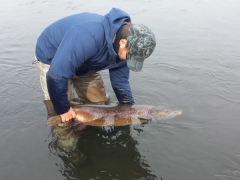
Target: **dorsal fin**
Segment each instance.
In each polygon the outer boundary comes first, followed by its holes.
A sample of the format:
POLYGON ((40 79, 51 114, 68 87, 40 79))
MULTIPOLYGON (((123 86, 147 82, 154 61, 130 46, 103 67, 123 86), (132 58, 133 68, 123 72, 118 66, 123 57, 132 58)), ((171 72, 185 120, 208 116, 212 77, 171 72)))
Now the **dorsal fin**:
POLYGON ((45 100, 43 101, 46 107, 48 113, 48 117, 52 117, 57 115, 55 112, 53 105, 51 101, 52 100, 45 100))

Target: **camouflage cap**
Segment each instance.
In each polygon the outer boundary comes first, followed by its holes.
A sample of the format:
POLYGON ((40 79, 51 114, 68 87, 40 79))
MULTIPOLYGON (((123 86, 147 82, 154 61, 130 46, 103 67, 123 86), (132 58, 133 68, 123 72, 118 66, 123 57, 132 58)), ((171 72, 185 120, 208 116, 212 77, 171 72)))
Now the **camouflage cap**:
POLYGON ((130 69, 137 72, 141 70, 143 65, 144 60, 150 56, 154 50, 156 45, 155 38, 154 34, 152 32, 149 28, 144 25, 140 24, 135 24, 137 25, 134 25, 130 28, 127 36, 128 46, 129 51, 127 55, 127 64, 129 68, 130 69))

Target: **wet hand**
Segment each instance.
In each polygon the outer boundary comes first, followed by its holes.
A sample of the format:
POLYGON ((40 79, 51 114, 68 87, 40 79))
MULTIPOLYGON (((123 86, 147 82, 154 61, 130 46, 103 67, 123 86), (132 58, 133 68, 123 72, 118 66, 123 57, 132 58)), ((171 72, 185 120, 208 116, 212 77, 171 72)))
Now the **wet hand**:
POLYGON ((69 111, 65 113, 60 115, 60 116, 62 120, 62 122, 66 122, 76 117, 76 114, 72 108, 70 107, 69 111))

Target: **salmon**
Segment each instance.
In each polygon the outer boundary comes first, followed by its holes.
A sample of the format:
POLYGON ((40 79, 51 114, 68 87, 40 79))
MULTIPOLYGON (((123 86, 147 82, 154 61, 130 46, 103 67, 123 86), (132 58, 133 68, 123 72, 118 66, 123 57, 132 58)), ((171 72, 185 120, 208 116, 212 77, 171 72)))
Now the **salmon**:
MULTIPOLYGON (((103 127, 104 126, 122 126, 134 124, 148 123, 150 121, 157 121, 162 119, 166 119, 173 118, 176 116, 181 115, 182 111, 180 110, 168 110, 162 109, 158 107, 147 105, 118 105, 114 106, 100 105, 71 105, 76 114, 74 120, 84 125, 103 127)), ((62 122, 59 115, 55 114, 53 106, 50 100, 45 100, 44 102, 47 108, 48 114, 47 127, 51 127, 56 125, 62 122)))

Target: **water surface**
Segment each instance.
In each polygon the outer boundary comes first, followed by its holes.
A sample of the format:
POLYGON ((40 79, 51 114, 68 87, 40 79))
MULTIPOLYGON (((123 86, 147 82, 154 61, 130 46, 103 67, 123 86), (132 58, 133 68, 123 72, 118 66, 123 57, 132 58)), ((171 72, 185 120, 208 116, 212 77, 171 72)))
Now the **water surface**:
MULTIPOLYGON (((123 0, 83 1, 61 1, 3 0, 0 9, 0 107, 1 111, 0 132, 0 179, 28 180, 57 179, 153 179, 174 180, 197 180, 240 179, 240 123, 239 119, 240 111, 240 23, 240 2, 236 0, 209 1, 205 0, 171 0, 127 1, 123 0), (136 104, 148 104, 170 109, 175 108, 183 110, 183 114, 175 118, 156 123, 132 126, 110 128, 103 131, 98 128, 88 128, 82 134, 78 144, 79 153, 87 155, 87 160, 80 164, 76 165, 67 158, 66 153, 56 146, 56 139, 51 130, 45 127, 46 111, 42 102, 43 96, 40 86, 37 67, 31 64, 34 59, 33 54, 37 38, 46 26, 65 16, 86 11, 102 14, 108 13, 113 6, 123 9, 131 15, 133 23, 141 23, 149 26, 156 35, 157 47, 153 54, 145 63, 143 70, 139 73, 131 73, 130 82, 136 104)), ((103 71, 102 74, 109 94, 112 100, 116 100, 109 81, 107 71, 103 71)))

